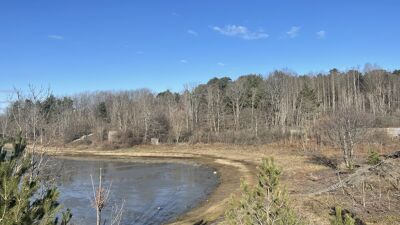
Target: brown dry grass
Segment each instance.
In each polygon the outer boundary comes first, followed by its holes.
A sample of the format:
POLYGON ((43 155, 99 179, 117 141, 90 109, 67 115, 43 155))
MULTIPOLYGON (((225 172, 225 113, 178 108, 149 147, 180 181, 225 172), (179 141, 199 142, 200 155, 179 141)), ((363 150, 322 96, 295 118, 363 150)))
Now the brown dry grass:
MULTIPOLYGON (((312 146, 313 151, 309 150, 305 151, 301 150, 300 146, 295 144, 277 143, 259 146, 218 144, 176 145, 140 146, 126 149, 114 150, 104 150, 85 148, 66 148, 56 151, 52 148, 52 152, 65 155, 94 155, 108 157, 131 158, 129 157, 172 158, 187 161, 199 162, 215 168, 220 174, 221 184, 208 200, 195 209, 182 216, 176 224, 192 224, 201 220, 210 221, 220 220, 224 213, 227 202, 231 195, 239 191, 241 178, 250 183, 255 182, 256 168, 263 157, 273 157, 283 171, 282 181, 290 193, 295 208, 312 224, 329 224, 331 208, 338 205, 344 206, 350 210, 354 207, 358 207, 347 198, 336 193, 328 193, 316 196, 311 194, 340 181, 335 170, 314 160, 315 149, 318 149, 318 154, 330 159, 341 160, 339 151, 329 148, 319 148, 312 146)), ((370 224, 395 224, 399 221, 397 217, 391 213, 380 213, 370 212, 360 216, 370 224)), ((358 164, 363 163, 371 146, 362 146, 357 150, 358 164)), ((379 146, 379 152, 383 154, 399 147, 397 141, 393 145, 379 146)))

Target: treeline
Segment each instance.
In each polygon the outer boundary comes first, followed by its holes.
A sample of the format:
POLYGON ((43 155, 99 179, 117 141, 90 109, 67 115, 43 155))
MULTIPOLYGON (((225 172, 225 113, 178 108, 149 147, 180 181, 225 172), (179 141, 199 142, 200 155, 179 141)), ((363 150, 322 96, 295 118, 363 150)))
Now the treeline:
POLYGON ((27 139, 36 140, 42 143, 69 143, 85 135, 91 135, 90 142, 97 144, 106 143, 111 130, 116 135, 115 142, 125 146, 145 143, 149 143, 151 138, 159 138, 161 142, 168 143, 188 142, 193 143, 201 142, 206 143, 218 142, 235 143, 262 143, 284 138, 292 131, 311 130, 320 119, 345 108, 355 113, 360 112, 373 116, 374 120, 373 127, 400 126, 400 70, 391 72, 381 69, 371 69, 365 72, 357 70, 340 71, 333 69, 327 74, 308 75, 300 76, 286 71, 274 71, 266 77, 254 74, 242 76, 235 80, 228 77, 214 78, 203 84, 192 87, 187 86, 181 93, 173 93, 169 91, 154 93, 147 89, 113 92, 108 91, 85 93, 67 97, 56 97, 33 88, 27 94, 17 93, 18 99, 10 104, 1 117, 2 134, 11 136, 21 130, 27 139))

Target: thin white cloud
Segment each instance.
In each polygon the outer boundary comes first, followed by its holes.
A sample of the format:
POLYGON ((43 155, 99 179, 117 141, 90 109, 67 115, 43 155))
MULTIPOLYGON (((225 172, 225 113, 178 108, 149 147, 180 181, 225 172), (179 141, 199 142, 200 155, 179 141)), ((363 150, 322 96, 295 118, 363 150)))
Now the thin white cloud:
POLYGON ((181 15, 176 12, 172 12, 171 15, 175 17, 179 16, 181 15))
POLYGON ((223 27, 220 27, 216 26, 212 27, 213 30, 223 35, 233 37, 237 37, 246 40, 254 40, 268 38, 269 36, 268 34, 261 30, 257 31, 250 31, 247 27, 238 25, 227 25, 223 27))
POLYGON ((300 31, 301 27, 296 26, 292 26, 290 30, 286 32, 287 37, 292 38, 294 38, 298 36, 300 31))
POLYGON ((195 31, 190 29, 186 31, 188 32, 187 33, 190 35, 194 36, 198 36, 198 33, 195 31))
POLYGON ((64 36, 52 34, 53 35, 50 35, 46 36, 50 39, 59 40, 64 40, 64 36))
POLYGON ((180 62, 181 63, 185 64, 189 62, 188 61, 184 59, 181 59, 180 62))
POLYGON ((226 65, 227 64, 221 63, 223 62, 218 62, 217 65, 222 67, 226 65))
POLYGON ((317 37, 321 39, 325 38, 326 36, 326 31, 322 30, 321 30, 317 32, 316 33, 317 37))

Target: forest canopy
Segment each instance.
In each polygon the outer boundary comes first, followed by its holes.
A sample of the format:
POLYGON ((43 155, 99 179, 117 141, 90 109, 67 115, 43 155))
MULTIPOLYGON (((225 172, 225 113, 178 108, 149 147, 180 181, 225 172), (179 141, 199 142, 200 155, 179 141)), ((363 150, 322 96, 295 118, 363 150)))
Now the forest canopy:
POLYGON ((168 143, 188 142, 193 143, 201 142, 208 143, 216 142, 233 143, 264 143, 285 137, 293 129, 311 130, 320 119, 330 116, 344 109, 371 116, 374 122, 368 126, 375 127, 400 126, 400 71, 396 70, 392 72, 382 69, 373 68, 362 72, 358 70, 340 71, 332 68, 328 74, 300 75, 284 71, 275 71, 265 76, 254 74, 241 76, 235 80, 228 77, 212 78, 207 83, 185 88, 180 94, 167 90, 158 94, 146 89, 127 91, 103 91, 79 94, 72 96, 58 97, 47 92, 34 89, 27 93, 17 92, 18 98, 10 104, 0 117, 2 136, 13 136, 21 130, 25 138, 43 143, 69 143, 86 135, 91 135, 90 144, 100 144, 107 140, 111 130, 116 134, 116 142, 124 146, 149 143, 151 138, 159 138, 161 142, 168 143))

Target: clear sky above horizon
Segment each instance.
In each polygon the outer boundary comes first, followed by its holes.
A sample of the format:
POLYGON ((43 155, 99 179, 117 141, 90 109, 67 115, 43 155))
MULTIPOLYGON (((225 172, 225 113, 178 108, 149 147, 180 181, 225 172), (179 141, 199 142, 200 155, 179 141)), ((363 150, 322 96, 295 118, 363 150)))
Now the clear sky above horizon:
POLYGON ((94 0, 37 0, 33 1, 11 0, 0 0, 0 97, 4 97, 13 87, 25 89, 29 84, 51 88, 56 95, 63 95, 86 91, 146 88, 156 91, 168 90, 181 91, 184 84, 205 82, 213 77, 229 76, 233 78, 249 73, 266 74, 276 69, 286 68, 301 73, 328 71, 333 67, 344 70, 370 63, 375 63, 388 70, 399 69, 400 35, 400 0, 343 0, 329 1, 325 0, 237 1, 219 0, 187 1, 179 0, 116 1, 94 0))

